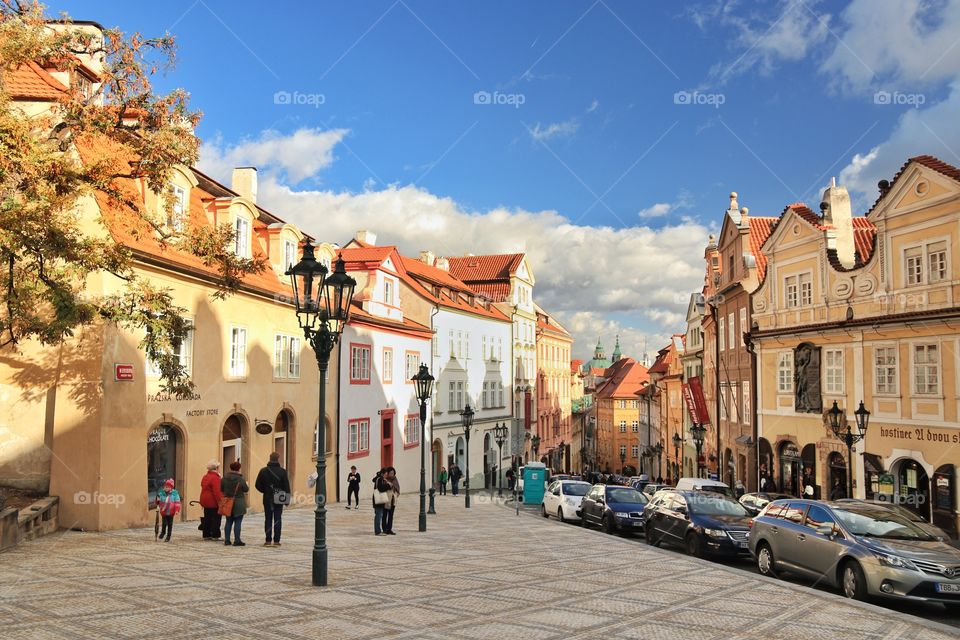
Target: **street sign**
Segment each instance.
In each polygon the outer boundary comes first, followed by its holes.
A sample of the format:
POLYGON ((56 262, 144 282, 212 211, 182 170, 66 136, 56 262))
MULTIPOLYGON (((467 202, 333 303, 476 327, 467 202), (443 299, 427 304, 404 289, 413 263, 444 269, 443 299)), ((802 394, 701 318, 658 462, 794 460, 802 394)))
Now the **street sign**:
POLYGON ((115 381, 130 381, 134 380, 134 364, 115 364, 115 381))

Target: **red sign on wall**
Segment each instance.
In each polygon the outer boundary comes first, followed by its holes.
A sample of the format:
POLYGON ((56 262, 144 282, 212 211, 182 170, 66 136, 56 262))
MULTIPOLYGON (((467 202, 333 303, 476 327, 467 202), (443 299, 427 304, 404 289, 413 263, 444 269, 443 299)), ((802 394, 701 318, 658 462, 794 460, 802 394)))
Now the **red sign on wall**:
POLYGON ((130 381, 134 380, 134 366, 131 364, 115 364, 115 381, 130 381))

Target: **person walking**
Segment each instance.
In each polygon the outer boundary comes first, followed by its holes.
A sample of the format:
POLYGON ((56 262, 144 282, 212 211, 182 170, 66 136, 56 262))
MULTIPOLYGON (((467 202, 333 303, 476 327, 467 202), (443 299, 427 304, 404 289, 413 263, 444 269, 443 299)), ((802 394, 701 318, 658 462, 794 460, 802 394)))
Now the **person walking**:
POLYGON ((441 469, 438 476, 438 480, 440 495, 446 495, 446 484, 448 480, 449 475, 445 467, 441 467, 441 469))
POLYGON ((347 509, 351 509, 351 496, 355 496, 355 509, 359 509, 359 493, 361 477, 357 470, 356 466, 350 466, 350 472, 347 477, 347 488, 348 502, 347 509))
POLYGON ((199 501, 204 511, 202 540, 219 540, 221 536, 221 516, 218 511, 220 502, 223 496, 221 489, 221 476, 219 472, 220 462, 216 460, 209 460, 207 467, 207 472, 200 481, 201 491, 199 501))
POLYGON ((458 465, 454 464, 451 468, 450 473, 450 477, 452 493, 456 497, 459 493, 459 484, 461 476, 461 472, 458 465))
POLYGON ((516 473, 513 467, 510 467, 506 472, 506 477, 508 484, 508 491, 513 492, 516 480, 516 473))
POLYGON ((279 453, 274 451, 269 454, 269 460, 266 466, 261 469, 255 482, 255 488, 263 494, 265 540, 264 547, 281 547, 282 513, 284 505, 289 504, 290 486, 288 473, 279 463, 279 453))
POLYGON ((171 538, 174 517, 181 511, 181 499, 175 487, 175 482, 173 478, 169 478, 164 484, 164 488, 157 492, 155 503, 158 510, 161 516, 162 524, 158 539, 163 539, 165 536, 165 541, 169 542, 171 538))
POLYGON ((838 500, 846 498, 846 488, 839 478, 835 478, 833 487, 831 489, 829 496, 830 500, 838 500))
POLYGON ((385 514, 383 532, 389 535, 397 535, 393 530, 394 515, 400 492, 400 487, 399 482, 396 476, 396 471, 394 467, 389 467, 386 472, 385 477, 390 486, 392 496, 390 502, 385 507, 385 514))
POLYGON ((372 481, 374 485, 373 497, 374 517, 374 527, 375 535, 379 536, 385 533, 385 528, 386 510, 389 506, 391 502, 392 492, 392 486, 386 477, 386 469, 381 469, 375 476, 372 481))
POLYGON ((247 509, 246 495, 249 491, 249 486, 241 474, 241 461, 235 460, 229 466, 230 471, 224 476, 221 482, 221 489, 224 496, 234 501, 229 514, 226 518, 224 535, 225 541, 225 546, 245 546, 241 539, 241 529, 242 521, 247 509), (234 540, 231 544, 231 530, 234 534, 234 540))

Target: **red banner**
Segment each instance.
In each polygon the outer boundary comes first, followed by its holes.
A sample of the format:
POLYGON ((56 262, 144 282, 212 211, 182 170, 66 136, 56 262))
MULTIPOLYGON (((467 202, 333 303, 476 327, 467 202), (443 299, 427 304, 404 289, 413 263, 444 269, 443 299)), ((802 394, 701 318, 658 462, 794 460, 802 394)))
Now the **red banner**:
POLYGON ((699 377, 690 377, 688 382, 682 385, 682 389, 686 405, 692 422, 704 425, 710 424, 710 420, 702 387, 701 382, 699 377))

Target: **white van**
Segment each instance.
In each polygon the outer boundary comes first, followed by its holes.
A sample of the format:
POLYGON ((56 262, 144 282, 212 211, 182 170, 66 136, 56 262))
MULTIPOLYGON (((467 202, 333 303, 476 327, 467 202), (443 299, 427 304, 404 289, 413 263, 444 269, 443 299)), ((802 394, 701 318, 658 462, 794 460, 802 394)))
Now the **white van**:
POLYGON ((685 477, 678 480, 676 487, 677 490, 693 490, 719 493, 730 497, 734 497, 734 493, 729 486, 722 482, 714 480, 692 477, 685 477))

